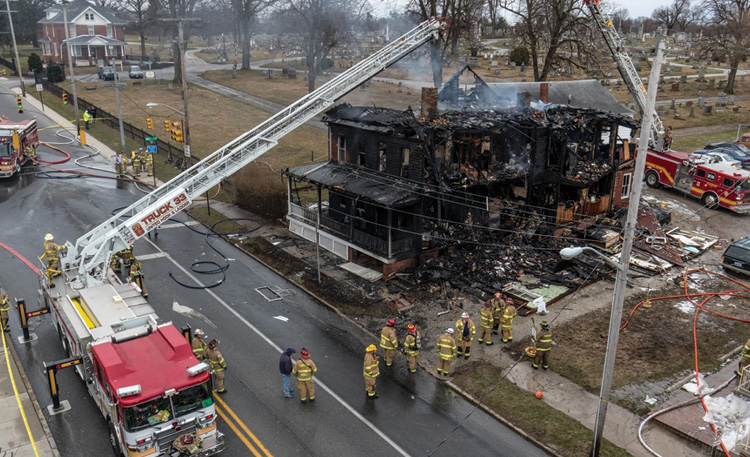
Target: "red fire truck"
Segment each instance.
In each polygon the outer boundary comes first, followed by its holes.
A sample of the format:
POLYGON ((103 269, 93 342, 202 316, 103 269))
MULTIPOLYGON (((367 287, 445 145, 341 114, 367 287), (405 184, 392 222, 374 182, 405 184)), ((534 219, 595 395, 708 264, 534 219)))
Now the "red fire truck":
POLYGON ((646 161, 645 174, 646 184, 653 188, 661 186, 675 189, 700 199, 705 207, 714 208, 723 207, 738 213, 750 213, 750 171, 738 169, 726 163, 707 163, 705 159, 683 152, 671 151, 659 152, 649 149, 646 161))
POLYGON ((35 152, 39 145, 36 119, 16 121, 7 120, 0 122, 0 177, 9 177, 19 171, 29 158, 24 152, 25 148, 29 146, 33 147, 35 152))

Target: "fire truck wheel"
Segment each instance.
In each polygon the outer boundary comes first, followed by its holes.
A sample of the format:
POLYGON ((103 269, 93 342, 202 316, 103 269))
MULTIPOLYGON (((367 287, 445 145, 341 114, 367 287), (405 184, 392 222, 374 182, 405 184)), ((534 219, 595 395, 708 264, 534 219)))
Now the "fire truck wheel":
POLYGON ((659 176, 657 172, 653 170, 651 170, 646 173, 646 177, 645 177, 647 185, 652 188, 658 188, 660 184, 659 180, 659 176))
POLYGON ((702 202, 704 206, 710 209, 717 209, 719 202, 718 196, 712 192, 705 192, 702 198, 702 202))
POLYGON ((111 421, 108 423, 109 435, 109 440, 113 450, 115 457, 121 457, 123 455, 120 450, 118 440, 114 426, 111 421))

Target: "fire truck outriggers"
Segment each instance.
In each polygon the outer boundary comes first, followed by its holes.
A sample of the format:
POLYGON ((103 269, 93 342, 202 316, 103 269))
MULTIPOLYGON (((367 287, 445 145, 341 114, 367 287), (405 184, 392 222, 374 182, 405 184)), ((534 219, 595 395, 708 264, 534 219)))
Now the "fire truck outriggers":
POLYGON ((744 214, 750 212, 750 171, 739 169, 727 163, 709 163, 706 159, 683 152, 671 151, 660 152, 649 149, 646 161, 645 179, 648 186, 654 188, 661 186, 672 188, 694 197, 700 199, 704 206, 712 209, 723 207, 735 212, 744 214))
POLYGON ((25 120, 17 121, 4 120, 0 122, 0 178, 12 177, 30 158, 26 152, 29 148, 33 148, 34 154, 39 145, 37 123, 35 119, 29 119, 25 120))

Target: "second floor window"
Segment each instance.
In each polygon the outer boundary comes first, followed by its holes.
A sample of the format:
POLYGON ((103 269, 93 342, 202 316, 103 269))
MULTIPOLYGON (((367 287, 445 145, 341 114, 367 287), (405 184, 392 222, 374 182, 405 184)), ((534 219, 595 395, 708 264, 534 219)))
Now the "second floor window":
POLYGON ((346 161, 346 138, 343 136, 339 136, 338 139, 338 152, 337 159, 339 163, 345 163, 346 161))
POLYGON ((94 14, 92 13, 85 13, 85 20, 89 21, 93 21, 94 19, 94 14))
POLYGON ((401 171, 401 175, 402 177, 406 177, 408 176, 408 172, 410 159, 410 149, 408 148, 402 148, 401 151, 401 160, 402 164, 401 171))
POLYGON ((76 25, 74 24, 69 24, 69 37, 71 38, 75 38, 76 36, 76 25))
POLYGON ((94 26, 88 26, 88 35, 91 36, 95 35, 95 33, 94 26))
POLYGON ((106 31, 107 37, 111 37, 112 38, 114 37, 113 32, 113 28, 111 25, 107 25, 106 27, 106 31))
POLYGON ((379 143, 378 148, 378 171, 385 172, 387 163, 387 146, 383 143, 379 143))

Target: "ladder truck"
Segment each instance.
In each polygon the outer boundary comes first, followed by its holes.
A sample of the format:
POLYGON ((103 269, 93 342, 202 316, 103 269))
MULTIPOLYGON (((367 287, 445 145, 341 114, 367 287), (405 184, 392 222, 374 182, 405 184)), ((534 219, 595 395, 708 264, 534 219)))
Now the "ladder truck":
POLYGON ((110 440, 116 455, 160 456, 172 454, 172 443, 189 433, 203 442, 201 456, 213 455, 224 449, 224 437, 216 428, 216 417, 206 364, 193 356, 189 342, 189 327, 180 332, 170 323, 161 323, 153 309, 131 284, 123 283, 108 266, 111 255, 130 246, 139 238, 191 204, 192 200, 271 149, 285 135, 331 106, 339 99, 381 71, 432 39, 438 39, 447 25, 443 19, 431 18, 246 133, 241 135, 152 192, 121 211, 74 242, 66 242, 60 256, 60 269, 40 279, 39 306, 50 313, 69 358, 45 365, 54 409, 60 408, 55 371, 72 365, 78 372, 108 423, 110 440))
MULTIPOLYGON (((647 91, 631 59, 622 47, 622 41, 614 27, 612 21, 603 16, 598 5, 598 0, 583 0, 584 4, 588 7, 600 31, 615 62, 616 66, 640 113, 643 118, 646 107, 647 91)), ((653 147, 660 149, 664 139, 664 127, 658 113, 654 111, 650 135, 650 142, 653 147)))

